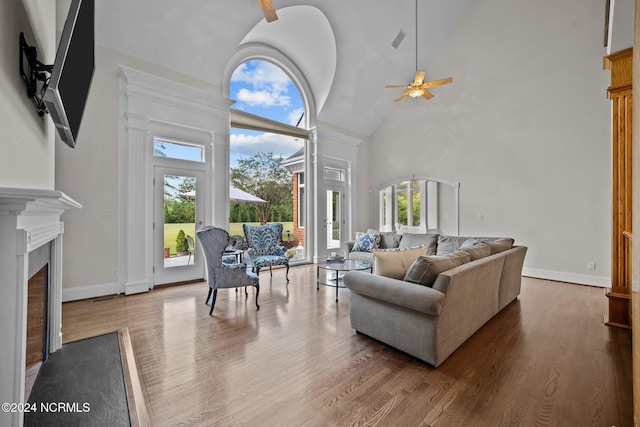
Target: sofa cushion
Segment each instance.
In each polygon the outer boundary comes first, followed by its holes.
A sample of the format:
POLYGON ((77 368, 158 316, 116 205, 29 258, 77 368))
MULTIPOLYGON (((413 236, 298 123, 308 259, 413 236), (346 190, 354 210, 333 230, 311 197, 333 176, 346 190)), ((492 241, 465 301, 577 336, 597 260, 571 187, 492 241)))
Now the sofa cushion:
POLYGON ((424 245, 426 248, 426 255, 436 255, 436 247, 438 240, 438 234, 409 233, 403 233, 398 247, 402 249, 424 245))
POLYGON ((514 239, 510 238, 501 238, 485 242, 490 246, 491 250, 491 254, 499 253, 512 248, 514 243, 514 239))
POLYGON ((401 248, 385 249, 375 249, 371 251, 374 257, 374 274, 401 280, 403 279, 408 269, 420 255, 425 255, 426 249, 424 245, 419 247, 400 249, 401 248))
POLYGON ((397 248, 402 237, 402 235, 394 231, 385 232, 381 232, 377 230, 373 229, 368 229, 367 232, 369 234, 379 234, 380 238, 379 237, 379 242, 377 247, 384 249, 393 248, 397 248))
MULTIPOLYGON (((463 245, 470 246, 480 243, 487 243, 504 240, 510 241, 513 246, 513 239, 509 238, 491 237, 465 237, 457 236, 439 235, 438 238, 436 255, 441 255, 452 252, 462 247, 463 245)), ((503 242, 495 245, 495 250, 499 251, 508 249, 512 246, 507 247, 509 242, 503 242)), ((492 247, 492 254, 496 253, 492 247)))
POLYGON ((492 253, 491 247, 486 243, 477 243, 473 245, 466 245, 465 247, 466 241, 459 249, 468 252, 470 256, 472 261, 491 255, 492 253))
POLYGON ((355 242, 352 251, 356 251, 371 252, 371 250, 377 247, 379 243, 380 235, 378 234, 357 232, 355 242))
POLYGON ((402 237, 403 236, 394 232, 380 232, 380 239, 379 248, 384 249, 394 248, 398 248, 402 237))
POLYGON ((405 281, 431 287, 439 273, 472 261, 468 252, 460 250, 443 255, 429 256, 419 256, 416 260, 408 269, 404 278, 405 281))
POLYGON ((456 251, 462 244, 470 238, 468 237, 453 236, 445 235, 439 235, 438 238, 436 255, 442 255, 456 251))

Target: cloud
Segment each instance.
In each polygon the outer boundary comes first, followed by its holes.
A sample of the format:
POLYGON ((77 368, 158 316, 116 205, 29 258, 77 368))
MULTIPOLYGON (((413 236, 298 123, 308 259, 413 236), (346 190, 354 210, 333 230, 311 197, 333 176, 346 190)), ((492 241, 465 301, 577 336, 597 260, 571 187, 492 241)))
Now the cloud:
POLYGON ((235 98, 240 102, 253 106, 271 107, 276 106, 285 107, 290 105, 291 101, 291 97, 286 95, 289 90, 293 85, 288 75, 278 67, 269 62, 260 60, 253 60, 242 63, 234 72, 231 78, 232 88, 240 86, 236 93, 235 98))
POLYGON ((275 88, 271 88, 271 91, 267 90, 252 91, 246 88, 241 88, 237 93, 237 100, 251 106, 288 106, 290 103, 291 97, 282 95, 275 88))
POLYGON ((290 81, 289 76, 281 69, 268 61, 256 60, 243 62, 234 72, 231 77, 231 82, 241 82, 256 86, 265 85, 287 86, 290 81))
POLYGON ((302 115, 304 111, 304 108, 297 108, 297 109, 290 111, 288 115, 288 123, 293 126, 296 126, 302 115))
POLYGON ((286 158, 293 154, 303 147, 304 141, 297 138, 270 133, 241 133, 236 131, 230 135, 231 167, 235 166, 237 158, 248 158, 260 152, 271 152, 277 155, 281 155, 286 158))

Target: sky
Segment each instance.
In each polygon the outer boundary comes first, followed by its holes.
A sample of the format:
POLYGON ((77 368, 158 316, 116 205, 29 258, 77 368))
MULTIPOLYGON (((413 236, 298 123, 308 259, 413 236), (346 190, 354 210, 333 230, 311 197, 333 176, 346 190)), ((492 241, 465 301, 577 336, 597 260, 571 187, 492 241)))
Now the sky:
MULTIPOLYGON (((251 60, 243 63, 232 74, 230 85, 230 98, 236 101, 232 108, 244 111, 295 126, 304 111, 304 105, 296 86, 286 74, 278 67, 269 62, 261 60, 251 60)), ((272 152, 285 158, 302 148, 304 141, 299 139, 281 135, 247 130, 243 129, 231 128, 230 133, 230 167, 236 167, 238 158, 248 158, 259 152, 272 152)))

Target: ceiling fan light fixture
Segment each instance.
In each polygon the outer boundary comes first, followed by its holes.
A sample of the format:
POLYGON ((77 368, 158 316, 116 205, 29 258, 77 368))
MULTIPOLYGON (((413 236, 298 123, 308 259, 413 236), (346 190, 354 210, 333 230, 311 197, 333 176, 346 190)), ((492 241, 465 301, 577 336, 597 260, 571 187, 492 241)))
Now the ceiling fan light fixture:
POLYGON ((431 99, 434 95, 426 89, 444 84, 452 83, 453 79, 450 77, 438 80, 425 82, 425 70, 418 70, 418 4, 417 0, 415 2, 415 31, 416 39, 415 43, 416 55, 416 72, 414 80, 408 85, 387 85, 386 88, 400 88, 406 91, 394 100, 399 101, 408 96, 414 98, 424 97, 426 99, 431 99))

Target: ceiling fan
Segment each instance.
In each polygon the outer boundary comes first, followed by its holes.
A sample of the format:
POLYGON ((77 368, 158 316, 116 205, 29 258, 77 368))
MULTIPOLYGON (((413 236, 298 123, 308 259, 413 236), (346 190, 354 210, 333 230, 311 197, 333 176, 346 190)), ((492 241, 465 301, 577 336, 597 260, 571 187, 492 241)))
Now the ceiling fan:
POLYGON ((418 26, 417 22, 418 18, 418 9, 417 5, 418 1, 416 0, 415 3, 415 28, 416 40, 415 44, 416 54, 416 73, 413 81, 407 85, 387 85, 386 88, 402 88, 407 90, 394 101, 399 101, 408 96, 414 98, 423 97, 430 100, 434 96, 428 89, 435 86, 452 83, 453 81, 452 77, 426 82, 424 81, 425 75, 425 70, 418 70, 418 26))
POLYGON ((267 22, 271 22, 276 20, 279 18, 278 17, 274 8, 271 0, 258 0, 258 2, 262 10, 264 15, 267 22))

